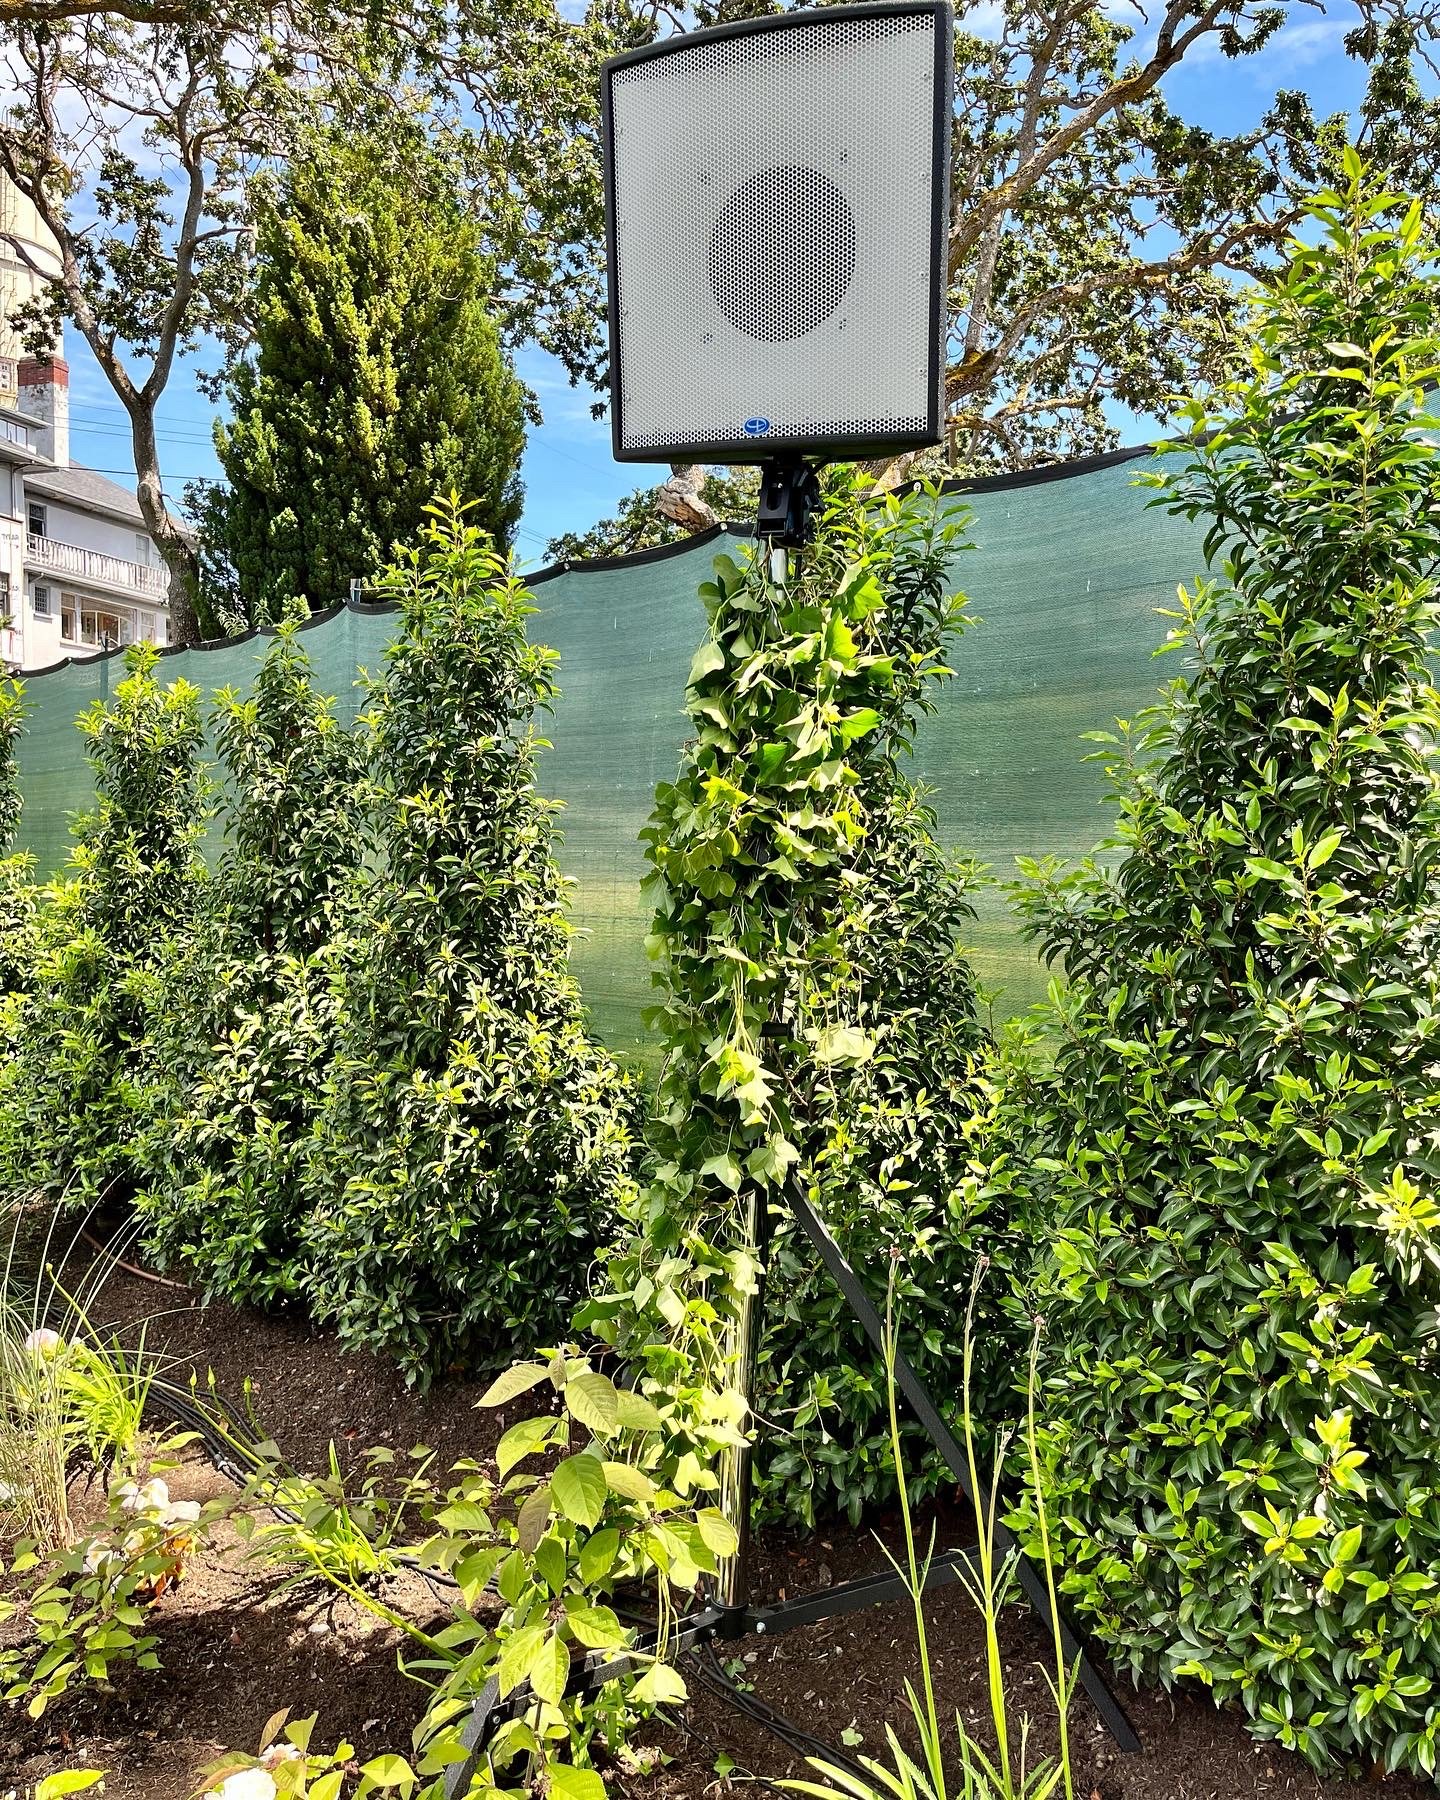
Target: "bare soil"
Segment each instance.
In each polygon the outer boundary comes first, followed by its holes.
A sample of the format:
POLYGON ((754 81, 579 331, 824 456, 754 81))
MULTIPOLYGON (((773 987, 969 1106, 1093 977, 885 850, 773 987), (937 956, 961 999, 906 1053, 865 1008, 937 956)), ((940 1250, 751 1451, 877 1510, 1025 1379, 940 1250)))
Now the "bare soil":
MULTIPOLYGON (((109 1800, 188 1800, 202 1766, 229 1748, 253 1748, 270 1714, 288 1704, 297 1716, 317 1711, 316 1743, 350 1740, 361 1761, 383 1749, 407 1750, 424 1691, 397 1667, 400 1634, 314 1585, 292 1589, 248 1561, 244 1546, 223 1529, 154 1611, 162 1670, 125 1671, 110 1691, 83 1686, 36 1721, 0 1712, 0 1791, 62 1768, 103 1767, 109 1800)), ((199 1302, 190 1292, 118 1275, 103 1304, 116 1324, 148 1317, 147 1344, 173 1359, 172 1380, 194 1378, 253 1415, 299 1469, 323 1471, 333 1444, 342 1468, 354 1468, 367 1445, 430 1446, 447 1466, 462 1455, 488 1461, 507 1416, 474 1409, 483 1384, 455 1379, 419 1396, 376 1359, 343 1351, 299 1316, 261 1315, 199 1302)), ((1140 1756, 1117 1755, 1083 1696, 1071 1710, 1078 1800, 1250 1800, 1253 1796, 1356 1800, 1382 1786, 1380 1774, 1321 1782, 1295 1756, 1249 1739, 1239 1713, 1216 1710, 1202 1693, 1133 1692, 1122 1695, 1145 1748, 1140 1756)), ((908 1602, 724 1648, 725 1664, 749 1690, 820 1737, 883 1757, 885 1724, 908 1718, 904 1688, 918 1673, 908 1602)), ((692 1702, 679 1725, 653 1730, 640 1767, 615 1770, 609 1785, 624 1800, 691 1800, 740 1792, 747 1771, 767 1782, 809 1773, 784 1744, 692 1681, 692 1702)), ((759 1542, 760 1583, 772 1598, 791 1597, 881 1565, 874 1530, 893 1544, 896 1521, 882 1518, 858 1532, 841 1523, 808 1538, 769 1532, 759 1542)), ((988 1712, 981 1622, 962 1592, 953 1586, 927 1597, 926 1610, 942 1718, 959 1713, 983 1732, 988 1712)), ((1005 1620, 1003 1643, 1012 1716, 1032 1715, 1031 1760, 1055 1748, 1053 1714, 1043 1676, 1047 1644, 1030 1617, 1018 1609, 1005 1620)), ((204 1498, 224 1488, 224 1479, 197 1456, 170 1480, 176 1498, 204 1498)), ((391 1599, 420 1617, 436 1603, 419 1579, 391 1599)), ((1434 1791, 1393 1777, 1382 1790, 1396 1800, 1434 1791)), ((961 1542, 958 1517, 937 1520, 940 1542, 961 1542)))

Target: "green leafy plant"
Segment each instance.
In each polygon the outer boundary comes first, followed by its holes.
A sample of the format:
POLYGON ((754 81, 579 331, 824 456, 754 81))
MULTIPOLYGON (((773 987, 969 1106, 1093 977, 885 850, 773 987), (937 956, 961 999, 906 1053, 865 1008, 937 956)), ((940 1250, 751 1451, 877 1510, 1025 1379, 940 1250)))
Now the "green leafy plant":
POLYGON ((978 1094, 972 1065, 985 1040, 961 943, 973 870, 937 849, 925 800, 904 782, 899 766, 964 608, 946 589, 947 561, 965 520, 930 494, 874 501, 849 477, 828 492, 816 541, 781 585, 762 559, 716 558, 714 579, 702 588, 712 628, 692 667, 688 703, 695 734, 674 784, 661 785, 647 839, 656 915, 651 939, 665 1062, 651 1126, 654 1174, 584 1322, 672 1383, 689 1360, 697 1388, 733 1385, 734 1325, 755 1285, 755 1243, 768 1208, 776 1212, 759 1387, 761 1413, 781 1429, 760 1434, 756 1454, 763 1505, 806 1521, 841 1504, 855 1514, 894 1483, 885 1437, 883 1368, 803 1241, 792 1237, 782 1202, 791 1183, 811 1194, 873 1283, 901 1252, 906 1302, 926 1314, 917 1355, 938 1376, 959 1353, 954 1295, 965 1292, 979 1241, 999 1241, 1002 1225, 959 1153, 978 1094))
POLYGON ((103 1787, 105 1771, 74 1769, 54 1773, 44 1777, 32 1788, 23 1789, 16 1800, 62 1800, 66 1796, 103 1787))
POLYGON ((186 1559, 196 1543, 231 1505, 228 1499, 208 1503, 172 1502, 161 1473, 188 1440, 182 1434, 157 1446, 147 1461, 144 1480, 126 1480, 112 1485, 106 1510, 96 1528, 75 1544, 48 1552, 29 1539, 18 1540, 4 1573, 23 1582, 22 1597, 0 1602, 0 1618, 20 1617, 29 1628, 23 1639, 0 1650, 0 1696, 38 1719, 54 1701, 80 1681, 105 1682, 115 1665, 132 1664, 146 1670, 158 1670, 157 1639, 147 1625, 147 1606, 183 1577, 186 1559))
POLYGON ((256 1755, 231 1752, 207 1764, 191 1800, 258 1800, 339 1800, 353 1773, 358 1773, 358 1782, 350 1791, 351 1800, 360 1800, 379 1791, 398 1794, 401 1800, 409 1800, 417 1793, 418 1779, 405 1758, 388 1753, 371 1759, 356 1770, 354 1746, 342 1740, 331 1753, 311 1749, 317 1714, 291 1721, 288 1708, 277 1713, 265 1724, 256 1755))
POLYGON ((312 1194, 305 1170, 313 1127, 339 1033, 340 974, 354 951, 355 878, 367 851, 364 744, 337 722, 333 702, 315 691, 297 622, 283 623, 247 694, 225 689, 218 697, 216 740, 225 781, 224 845, 192 934, 168 961, 155 1017, 151 1121, 137 1155, 147 1182, 141 1197, 148 1249, 163 1265, 178 1262, 213 1295, 259 1304, 297 1295, 304 1282, 303 1222, 312 1194))
POLYGON ((453 491, 475 506, 473 522, 505 546, 520 516, 525 393, 499 343, 493 275, 449 168, 414 126, 392 115, 381 132, 312 131, 274 180, 258 180, 249 193, 256 229, 255 347, 229 370, 230 421, 216 430, 216 446, 229 485, 208 495, 201 542, 234 572, 233 608, 251 623, 275 621, 298 596, 317 609, 348 599, 351 580, 368 578, 425 524, 425 508, 437 493, 453 491))
POLYGON ((18 1051, 21 1039, 22 997, 33 981, 38 945, 36 922, 37 906, 34 859, 27 855, 8 854, 20 816, 22 799, 17 764, 17 746, 24 729, 25 706, 23 685, 9 677, 0 679, 0 1061, 7 1065, 18 1051))
POLYGON ((134 1352, 92 1325, 88 1310, 114 1265, 114 1254, 102 1252, 77 1271, 73 1291, 66 1284, 66 1265, 74 1240, 52 1260, 58 1229, 54 1215, 36 1217, 33 1208, 13 1207, 0 1278, 0 1539, 28 1539, 42 1551, 66 1548, 73 1537, 68 1490, 82 1456, 96 1464, 128 1471, 140 1450, 143 1415, 155 1368, 142 1339, 134 1352))
POLYGON ((1440 708, 1426 661, 1440 533, 1423 389, 1440 367, 1436 256, 1419 208, 1378 190, 1349 154, 1344 190, 1319 194, 1280 282, 1255 297, 1249 373, 1187 412, 1187 461, 1157 502, 1209 520, 1214 572, 1184 591, 1172 644, 1189 662, 1154 714, 1102 737, 1119 804, 1118 867, 1037 868, 1025 905, 1032 932, 1069 975, 1053 992, 1054 1072, 1036 1095, 1043 1154, 1036 1235, 1053 1241, 1045 1261, 1042 1461, 1066 1590, 1136 1673, 1197 1681, 1244 1706, 1254 1730, 1324 1766, 1347 1760, 1434 1773, 1440 1725, 1434 1355, 1437 1143, 1435 1052, 1440 708))
POLYGON ((664 1657, 673 1608, 737 1548, 735 1530, 713 1502, 717 1452, 739 1440, 735 1407, 717 1406, 703 1461, 692 1449, 701 1431, 693 1415, 679 1440, 671 1427, 677 1409, 694 1414, 689 1401, 620 1387, 574 1351, 559 1351, 502 1373, 479 1404, 509 1407, 524 1394, 543 1388, 555 1405, 507 1427, 497 1448, 498 1483, 474 1462, 457 1463, 443 1489, 430 1477, 431 1453, 417 1450, 413 1468, 399 1474, 392 1451, 373 1449, 359 1491, 348 1490, 335 1471, 320 1481, 258 1469, 235 1519, 255 1556, 303 1581, 317 1577, 403 1632, 412 1653, 403 1666, 432 1689, 424 1717, 415 1732, 411 1760, 381 1759, 400 1783, 438 1775, 465 1755, 459 1738, 472 1704, 493 1676, 509 1713, 487 1743, 473 1796, 499 1800, 535 1789, 577 1800, 604 1800, 603 1764, 619 1752, 639 1719, 686 1698, 685 1683, 664 1657), (383 1577, 415 1565, 452 1585, 451 1617, 438 1629, 399 1612, 383 1596, 383 1577), (652 1650, 638 1648, 636 1628, 612 1604, 617 1591, 636 1592, 646 1585, 656 1596, 658 1639, 652 1650), (592 1654, 614 1662, 613 1678, 588 1692, 570 1688, 571 1668, 592 1654))
POLYGON ((157 973, 171 938, 190 929, 205 874, 199 851, 205 790, 198 759, 201 735, 198 689, 181 680, 162 688, 155 674, 158 652, 147 644, 126 651, 126 675, 108 706, 98 700, 80 719, 97 788, 97 808, 77 821, 71 878, 45 889, 31 992, 7 1016, 14 1051, 0 1070, 0 1190, 15 1194, 35 1189, 51 1200, 83 1201, 131 1181, 129 1156, 141 1114, 137 1098, 145 1080, 157 973))
POLYGON ((525 639, 531 602, 503 558, 454 500, 437 508, 419 543, 378 584, 403 612, 368 718, 377 788, 378 869, 363 899, 361 956, 345 976, 344 1021, 309 1159, 315 1198, 306 1222, 307 1296, 318 1317, 335 1325, 346 1341, 392 1354, 415 1381, 455 1361, 501 1360, 559 1336, 580 1296, 595 1248, 610 1237, 615 1211, 631 1190, 633 1089, 611 1057, 588 1036, 577 988, 568 970, 565 883, 552 859, 552 806, 536 793, 534 714, 551 700, 555 654, 525 639))

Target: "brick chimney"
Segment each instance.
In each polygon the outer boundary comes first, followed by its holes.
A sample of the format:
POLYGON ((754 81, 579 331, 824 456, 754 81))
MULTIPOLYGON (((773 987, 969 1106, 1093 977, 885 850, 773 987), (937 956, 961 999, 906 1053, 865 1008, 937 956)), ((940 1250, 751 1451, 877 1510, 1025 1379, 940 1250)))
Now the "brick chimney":
POLYGON ((35 431, 35 445, 40 454, 58 467, 67 468, 70 464, 68 366, 60 357, 40 359, 22 359, 19 364, 18 383, 18 402, 20 410, 45 423, 35 431))

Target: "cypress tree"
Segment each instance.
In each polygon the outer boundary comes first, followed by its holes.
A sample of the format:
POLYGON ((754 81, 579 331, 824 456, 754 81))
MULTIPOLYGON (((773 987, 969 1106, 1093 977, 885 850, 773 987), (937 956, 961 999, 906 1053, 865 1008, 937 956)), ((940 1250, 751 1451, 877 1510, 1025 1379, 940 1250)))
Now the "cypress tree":
POLYGON ((232 423, 217 429, 217 448, 229 485, 206 509, 204 531, 232 567, 241 607, 250 621, 278 620, 296 597, 319 609, 346 599, 352 577, 367 578, 386 562, 398 542, 413 540, 423 524, 424 508, 439 492, 454 492, 471 505, 471 520, 505 548, 520 514, 522 491, 516 474, 524 443, 524 392, 501 347, 491 308, 492 273, 436 162, 420 145, 330 134, 316 136, 257 208, 256 347, 229 372, 232 423))

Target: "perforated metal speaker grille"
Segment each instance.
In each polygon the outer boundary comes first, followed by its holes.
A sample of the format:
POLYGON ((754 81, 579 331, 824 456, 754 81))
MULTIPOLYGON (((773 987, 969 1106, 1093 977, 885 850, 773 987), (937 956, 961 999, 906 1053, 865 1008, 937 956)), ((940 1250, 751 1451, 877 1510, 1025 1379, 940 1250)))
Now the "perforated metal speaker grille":
POLYGON ((618 450, 663 456, 698 446, 759 458, 772 445, 923 439, 933 425, 931 345, 936 16, 877 11, 877 16, 811 20, 738 36, 700 37, 610 72, 618 450))

